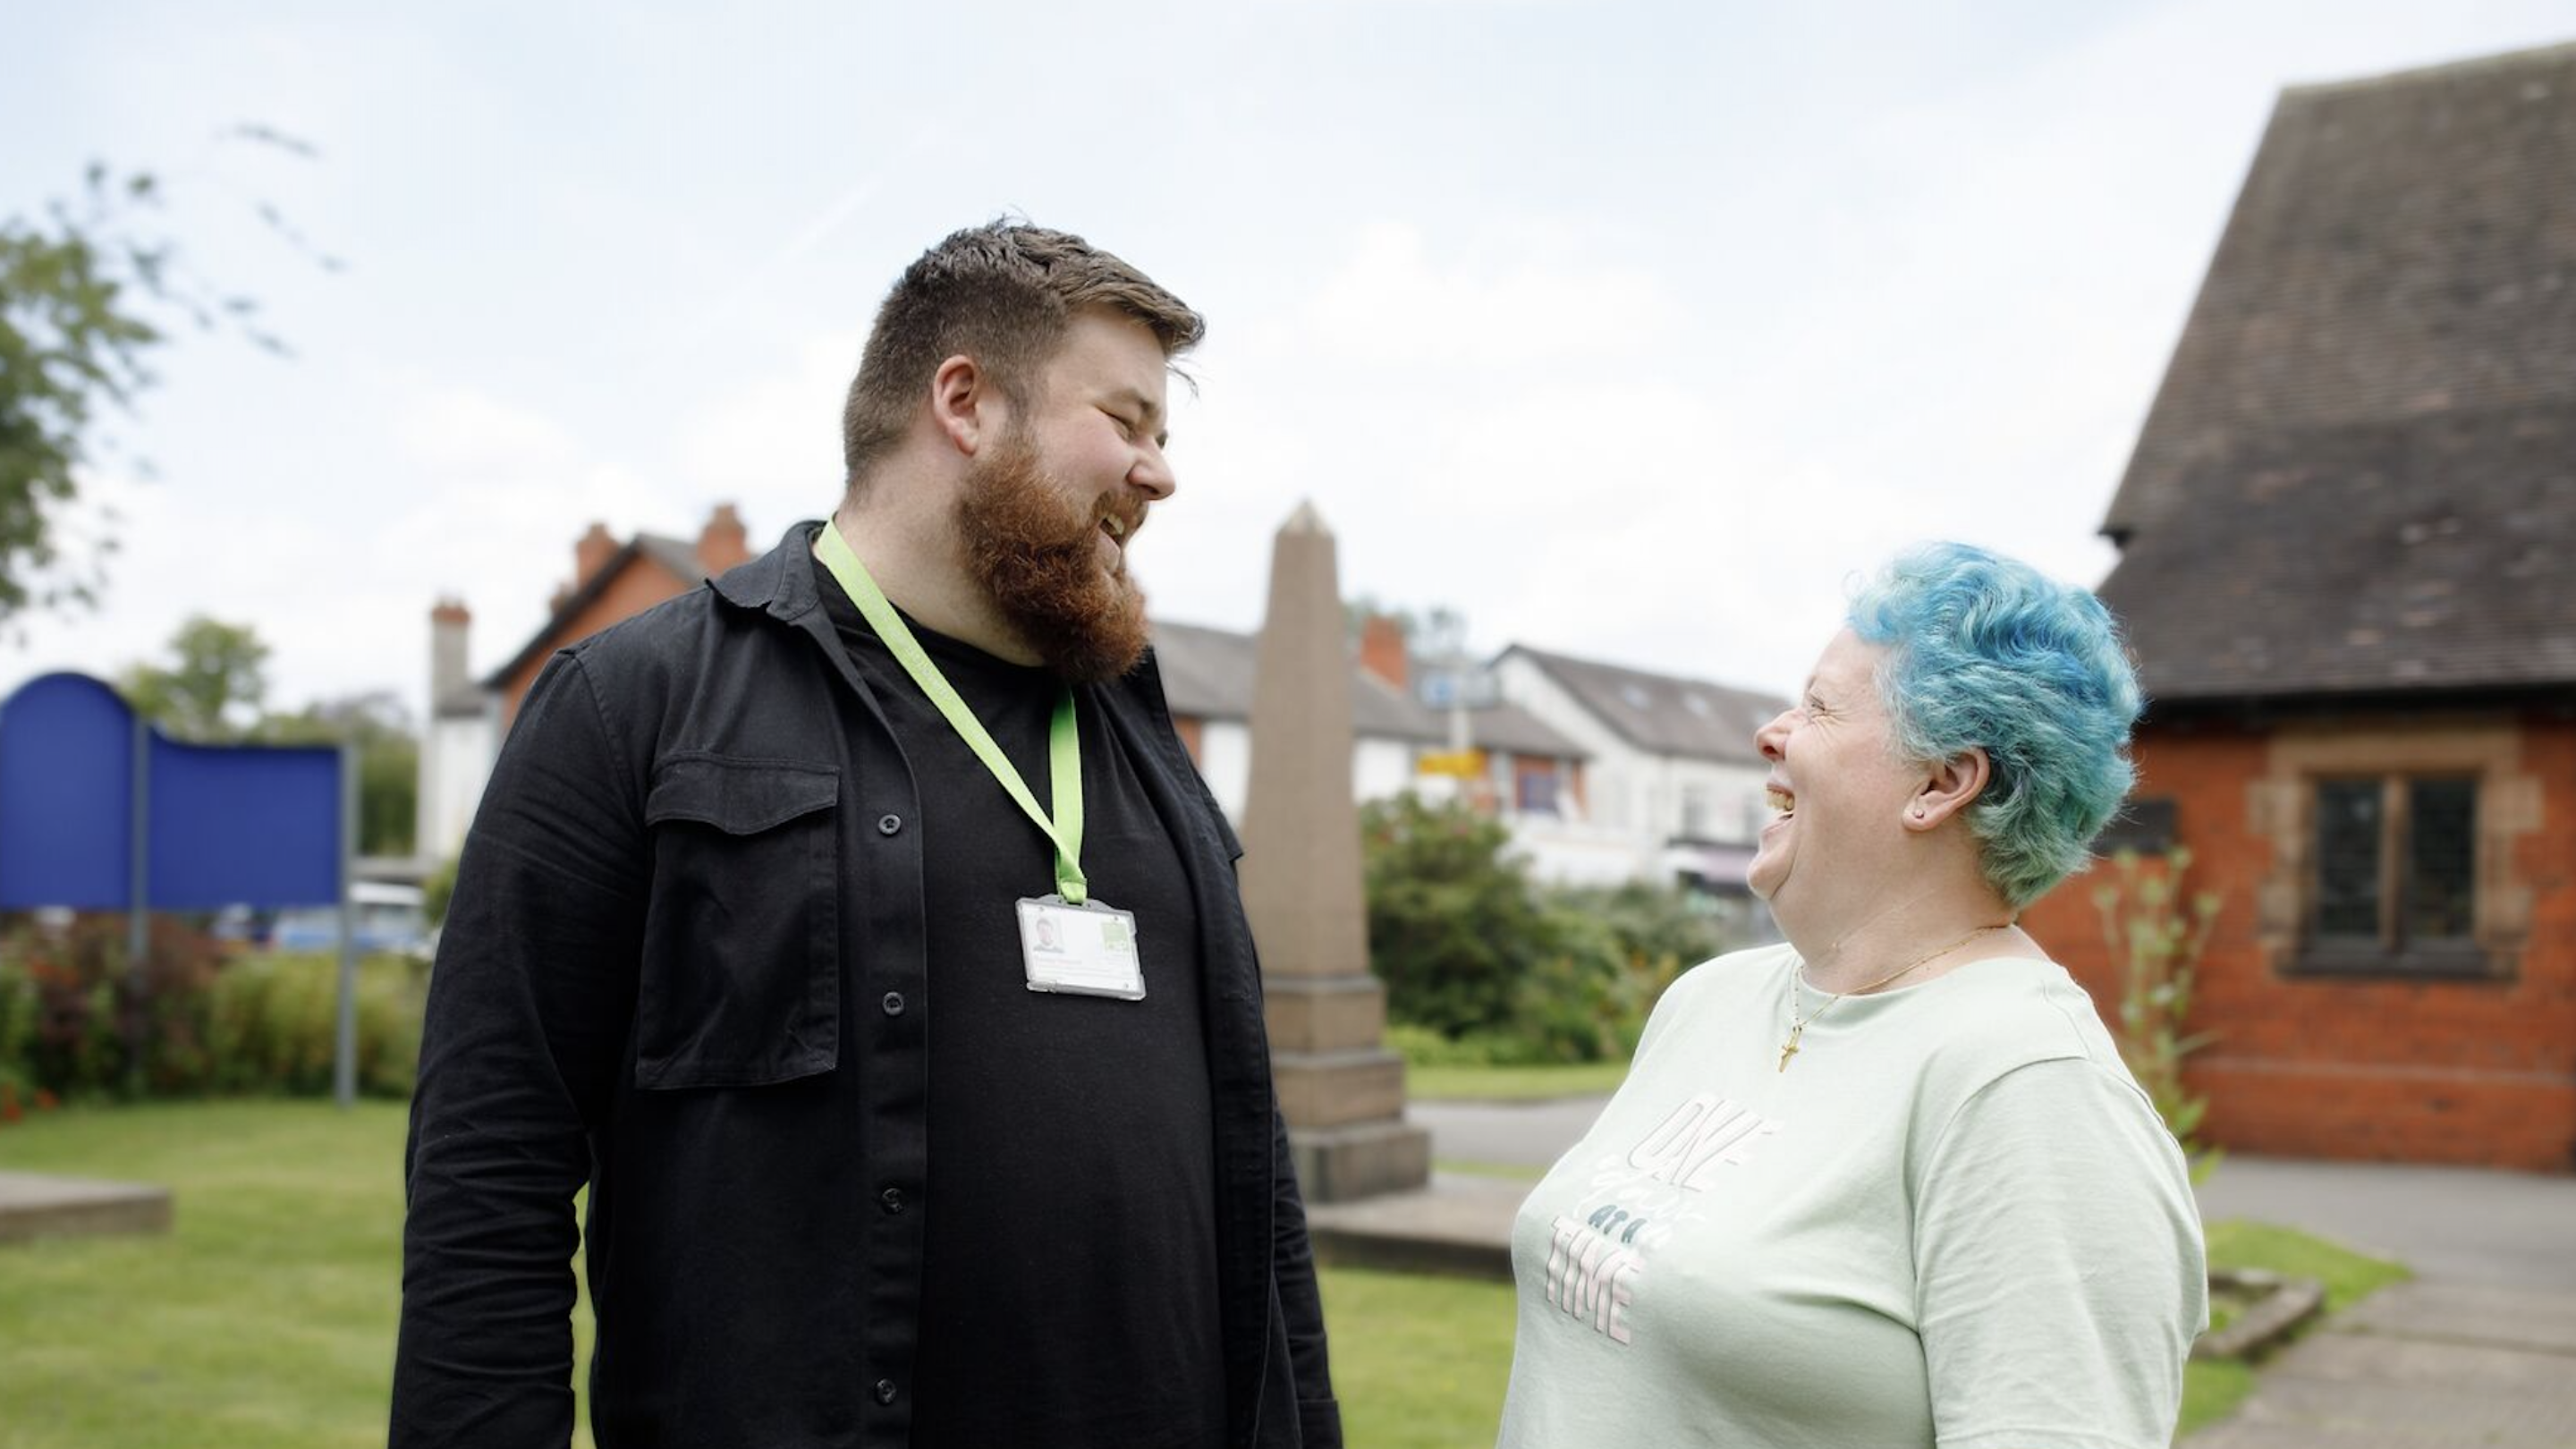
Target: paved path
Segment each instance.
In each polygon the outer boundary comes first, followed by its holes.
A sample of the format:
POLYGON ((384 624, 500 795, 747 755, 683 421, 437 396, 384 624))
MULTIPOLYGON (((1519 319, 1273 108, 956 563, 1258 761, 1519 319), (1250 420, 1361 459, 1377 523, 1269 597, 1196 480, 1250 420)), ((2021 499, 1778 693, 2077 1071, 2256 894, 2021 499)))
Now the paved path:
POLYGON ((2466 1169, 2233 1157, 2224 1160, 2199 1191, 2205 1216, 2215 1219, 2238 1217, 2286 1224, 2409 1264, 2424 1281, 2576 1292, 2576 1177, 2466 1169))
MULTIPOLYGON (((2226 1159, 2199 1192, 2205 1216, 2282 1223, 2410 1264, 2418 1278, 2382 1292, 2270 1360, 2253 1395, 2233 1418, 2187 1441, 2196 1449, 2576 1449, 2576 1177, 2425 1167, 2309 1162, 2239 1156, 2226 1159)), ((1452 1161, 1545 1166, 1581 1136, 1606 1099, 1584 1098, 1544 1103, 1413 1102, 1407 1115, 1432 1130, 1434 1155, 1452 1161)), ((1485 1203, 1463 1182, 1442 1192, 1444 1217, 1509 1217, 1500 1202, 1485 1203)), ((1483 1196, 1509 1199, 1527 1185, 1497 1183, 1483 1196)))
POLYGON ((2576 1444, 2576 1293, 2470 1286, 2428 1277, 2387 1289, 2269 1360, 2254 1393, 2232 1418, 2185 1441, 2185 1449, 2569 1449, 2576 1444))

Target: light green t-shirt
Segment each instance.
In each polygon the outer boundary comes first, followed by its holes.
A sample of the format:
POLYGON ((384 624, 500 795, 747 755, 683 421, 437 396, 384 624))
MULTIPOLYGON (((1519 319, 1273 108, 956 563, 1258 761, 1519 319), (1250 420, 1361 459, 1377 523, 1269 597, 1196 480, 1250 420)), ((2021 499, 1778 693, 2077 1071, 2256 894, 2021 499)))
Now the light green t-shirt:
POLYGON ((2201 1225, 2178 1146, 2120 1059, 2089 999, 2054 963, 2019 958, 1971 962, 1920 986, 1845 999, 1808 1025, 1797 1057, 1780 1070, 1798 958, 1784 945, 1725 956, 1685 974, 1655 1009, 1631 1073, 1585 1138, 1555 1165, 1518 1212, 1512 1247, 1519 1302, 1517 1339, 1500 1440, 1503 1449, 1813 1446, 1823 1449, 2164 1449, 2172 1437, 2187 1350, 2207 1320, 2201 1225))

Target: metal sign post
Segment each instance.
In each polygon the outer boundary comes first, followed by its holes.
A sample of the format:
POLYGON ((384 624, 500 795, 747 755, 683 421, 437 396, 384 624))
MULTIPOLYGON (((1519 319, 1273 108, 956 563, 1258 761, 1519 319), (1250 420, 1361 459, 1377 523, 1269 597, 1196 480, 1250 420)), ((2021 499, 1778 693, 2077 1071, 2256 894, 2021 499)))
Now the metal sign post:
POLYGON ((130 902, 128 909, 128 1014, 129 1034, 127 1074, 129 1092, 140 1097, 145 1084, 145 1057, 149 1018, 149 979, 147 966, 150 940, 149 846, 150 796, 150 723, 139 714, 132 716, 130 902))
POLYGON ((353 1106, 356 1094, 356 1057, 357 925, 352 895, 358 826, 358 802, 356 745, 344 742, 338 746, 341 789, 341 821, 339 891, 340 949, 335 1057, 335 1100, 343 1109, 353 1106))

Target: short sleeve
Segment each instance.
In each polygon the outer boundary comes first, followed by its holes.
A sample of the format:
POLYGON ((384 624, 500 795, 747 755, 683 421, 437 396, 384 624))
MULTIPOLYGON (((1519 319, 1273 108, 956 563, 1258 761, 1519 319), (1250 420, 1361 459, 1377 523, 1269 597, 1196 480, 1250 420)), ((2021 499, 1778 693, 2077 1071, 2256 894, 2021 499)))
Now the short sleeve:
POLYGON ((2020 1066, 1983 1087, 1956 1113, 1927 1160, 1915 1207, 1918 1316, 1940 1449, 2166 1449, 2178 1417, 2184 1360, 2206 1321, 2206 1270, 2200 1220, 2179 1148, 2144 1096, 2124 1075, 2081 1057, 2020 1066))

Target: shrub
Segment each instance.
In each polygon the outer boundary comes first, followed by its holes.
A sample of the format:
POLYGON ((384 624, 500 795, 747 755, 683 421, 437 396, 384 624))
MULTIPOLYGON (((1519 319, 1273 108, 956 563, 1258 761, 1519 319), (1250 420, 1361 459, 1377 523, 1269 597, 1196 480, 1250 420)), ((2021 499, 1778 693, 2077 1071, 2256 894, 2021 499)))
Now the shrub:
POLYGON ((177 920, 156 916, 148 928, 140 990, 129 966, 130 942, 125 916, 81 915, 59 930, 24 922, 0 938, 0 1078, 65 1096, 129 1095, 137 1085, 148 1091, 186 1090, 186 1076, 202 1055, 202 1021, 197 1006, 216 969, 217 955, 206 937, 177 920), (133 1068, 139 1059, 146 1069, 138 1084, 133 1068))
POLYGON ((1606 925, 1618 938, 1622 952, 1633 957, 1670 958, 1677 962, 1676 972, 1739 946, 1742 931, 1712 898, 1673 887, 1632 880, 1615 886, 1565 886, 1549 891, 1551 905, 1580 912, 1606 925))
POLYGON ((1408 795, 1364 805, 1362 819, 1372 965, 1388 987, 1390 1020, 1425 1034, 1405 1037, 1407 1058, 1422 1064, 1533 1064, 1611 1059, 1630 1055, 1654 1002, 1683 968, 1717 952, 1719 933, 1674 890, 1639 884, 1610 889, 1570 890, 1538 887, 1506 849, 1509 835, 1499 823, 1455 802, 1432 805, 1408 795))
POLYGON ((2135 851, 2122 850, 2112 858, 2113 878, 2093 892, 2111 959, 2121 972, 2122 988, 2115 1035, 2125 1062, 2154 1103, 2191 1162, 2193 1181, 2203 1181, 2218 1163, 2219 1150, 2195 1139, 2209 1099, 2188 1089, 2184 1079, 2185 1060, 2214 1040, 2214 1033, 2187 1033, 2198 967, 2223 902, 2217 892, 2186 893, 2185 880, 2193 857, 2178 845, 2165 856, 2159 869, 2148 869, 2135 851))
POLYGON ((1361 815, 1371 960, 1387 987, 1390 1016, 1453 1036, 1508 1027, 1514 1020, 1517 988, 1544 948, 1542 914, 1521 863, 1504 856, 1507 835, 1501 824, 1456 804, 1432 805, 1406 794, 1364 805, 1361 815))
MULTIPOLYGON (((339 962, 331 954, 301 953, 241 958, 226 968, 218 979, 209 1004, 209 1042, 214 1068, 205 1089, 225 1093, 280 1092, 293 1095, 324 1095, 334 1088, 339 962)), ((360 962, 356 1003, 356 1074, 358 1089, 367 1095, 400 1096, 409 1094, 416 1068, 422 997, 420 968, 405 958, 379 955, 360 962)))
MULTIPOLYGON (((332 1089, 336 1038, 337 960, 329 955, 245 956, 226 963, 202 934, 169 917, 155 917, 148 938, 144 991, 138 995, 126 967, 127 930, 123 916, 82 916, 60 931, 25 924, 0 938, 0 1086, 20 1096, 129 1096, 136 1088, 160 1096, 255 1092, 326 1093, 332 1089)), ((425 967, 391 956, 361 962, 357 1006, 359 1086, 371 1094, 406 1095, 415 1070, 425 967)))
POLYGON ((441 926, 452 899, 460 863, 460 854, 450 854, 434 869, 423 885, 423 912, 426 922, 433 927, 441 926))

